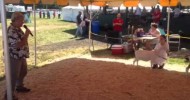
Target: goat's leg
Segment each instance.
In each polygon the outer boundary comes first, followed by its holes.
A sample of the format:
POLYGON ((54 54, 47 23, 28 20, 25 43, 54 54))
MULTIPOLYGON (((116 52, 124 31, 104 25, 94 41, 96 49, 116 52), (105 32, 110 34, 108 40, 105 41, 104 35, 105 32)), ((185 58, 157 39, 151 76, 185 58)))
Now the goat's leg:
POLYGON ((186 72, 187 74, 190 68, 190 63, 186 68, 186 72))
POLYGON ((136 64, 134 63, 138 60, 134 59, 133 64, 134 65, 136 64))

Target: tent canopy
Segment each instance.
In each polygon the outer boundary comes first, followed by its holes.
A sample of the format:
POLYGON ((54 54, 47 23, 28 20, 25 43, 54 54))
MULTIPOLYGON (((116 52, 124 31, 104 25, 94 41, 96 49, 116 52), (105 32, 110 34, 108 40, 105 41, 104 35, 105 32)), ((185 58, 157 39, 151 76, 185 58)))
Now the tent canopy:
MULTIPOLYGON (((79 2, 82 6, 92 5, 90 4, 98 6, 104 6, 108 5, 112 7, 118 7, 122 4, 127 7, 134 7, 138 5, 138 3, 140 3, 144 6, 153 6, 157 4, 158 3, 160 3, 160 5, 165 6, 175 6, 179 3, 177 2, 181 2, 182 5, 186 6, 190 5, 190 4, 189 0, 41 0, 41 2, 44 4, 52 4, 56 3, 58 5, 64 6, 68 5, 73 6, 78 6, 79 2)), ((40 0, 23 0, 25 4, 38 4, 40 1, 40 0)), ((5 0, 5 3, 10 3, 17 4, 21 1, 19 0, 5 0)))

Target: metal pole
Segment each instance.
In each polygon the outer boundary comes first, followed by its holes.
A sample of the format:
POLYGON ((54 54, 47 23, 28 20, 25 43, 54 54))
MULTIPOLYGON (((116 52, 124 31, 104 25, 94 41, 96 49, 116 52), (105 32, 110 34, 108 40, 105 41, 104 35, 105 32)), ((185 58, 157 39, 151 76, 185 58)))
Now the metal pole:
POLYGON ((1 13, 1 19, 2 27, 3 43, 4 56, 5 70, 6 81, 7 95, 7 100, 12 100, 12 94, 13 94, 11 82, 11 78, 10 65, 9 51, 8 46, 8 41, 7 30, 7 26, 6 22, 7 23, 6 19, 6 15, 5 6, 4 0, 0 0, 1 10, 0 9, 1 13))
POLYGON ((35 8, 36 10, 35 6, 35 2, 33 5, 34 11, 34 41, 35 49, 34 47, 35 51, 34 51, 35 53, 35 66, 37 66, 37 58, 36 60, 37 56, 37 52, 36 51, 37 51, 36 42, 36 13, 35 8))
POLYGON ((92 17, 91 13, 93 12, 91 12, 92 8, 92 4, 90 10, 90 15, 89 28, 89 50, 90 52, 91 42, 91 25, 92 17))
POLYGON ((167 42, 169 39, 169 35, 170 23, 170 5, 168 8, 168 16, 167 20, 168 18, 167 23, 167 42))

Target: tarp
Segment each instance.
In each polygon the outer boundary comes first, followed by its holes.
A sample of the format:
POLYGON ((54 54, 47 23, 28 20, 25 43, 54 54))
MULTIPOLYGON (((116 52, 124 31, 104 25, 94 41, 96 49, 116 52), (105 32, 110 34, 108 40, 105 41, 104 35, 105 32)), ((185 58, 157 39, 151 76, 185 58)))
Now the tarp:
POLYGON ((23 0, 24 4, 38 4, 39 2, 39 0, 23 0))
POLYGON ((107 2, 108 6, 113 7, 120 7, 123 2, 124 1, 114 1, 112 2, 107 2))
POLYGON ((139 0, 125 0, 127 1, 123 2, 123 5, 127 7, 135 7, 139 4, 139 0))
POLYGON ((180 0, 180 1, 183 7, 184 6, 189 6, 190 4, 190 0, 180 0))
POLYGON ((178 4, 179 0, 159 0, 160 5, 165 6, 176 6, 178 4))
POLYGON ((17 4, 21 1, 19 0, 5 0, 6 5, 7 4, 11 3, 12 4, 17 4))
POLYGON ((158 2, 157 0, 140 0, 141 5, 144 6, 154 6, 159 3, 158 2))

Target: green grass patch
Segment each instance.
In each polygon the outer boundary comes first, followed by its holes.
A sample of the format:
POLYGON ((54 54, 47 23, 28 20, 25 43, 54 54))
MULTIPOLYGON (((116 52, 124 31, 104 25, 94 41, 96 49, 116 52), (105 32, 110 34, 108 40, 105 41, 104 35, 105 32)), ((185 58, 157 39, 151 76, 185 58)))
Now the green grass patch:
POLYGON ((168 60, 168 64, 176 64, 183 65, 187 64, 183 58, 169 58, 168 60))

